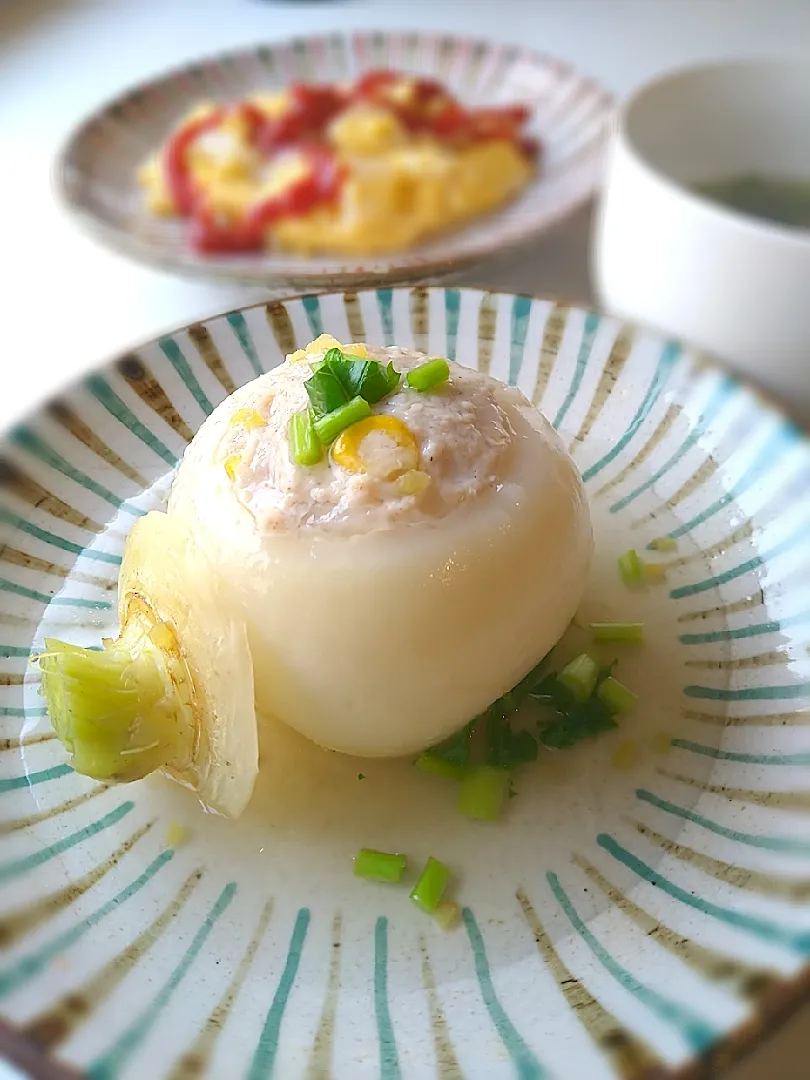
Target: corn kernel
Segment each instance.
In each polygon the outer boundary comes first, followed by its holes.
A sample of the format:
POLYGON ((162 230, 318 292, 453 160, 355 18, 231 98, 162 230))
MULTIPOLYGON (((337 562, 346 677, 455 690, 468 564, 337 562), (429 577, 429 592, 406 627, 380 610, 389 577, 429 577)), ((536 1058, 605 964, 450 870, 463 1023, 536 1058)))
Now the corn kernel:
POLYGON ((666 581, 666 569, 662 564, 652 563, 643 563, 643 575, 645 580, 654 584, 666 581))
POLYGON ((411 496, 418 496, 431 484, 431 477, 426 472, 419 470, 409 470, 398 477, 396 482, 397 487, 401 494, 411 496))
POLYGON ((306 346, 306 353, 311 354, 324 353, 330 349, 334 348, 343 349, 343 346, 332 335, 326 334, 322 334, 306 346))
POLYGON ((351 472, 368 474, 383 479, 390 479, 416 469, 419 464, 419 448, 413 432, 398 418, 386 415, 375 415, 353 424, 339 435, 332 448, 332 458, 337 464, 351 472), (369 437, 378 435, 384 436, 375 445, 363 447, 369 437))
POLYGON ((241 461, 241 454, 232 454, 224 461, 224 468, 231 482, 235 480, 236 471, 241 461))
POLYGON ((235 412, 231 418, 231 423, 235 425, 240 425, 244 427, 249 431, 261 427, 266 426, 267 422, 261 414, 257 410, 250 408, 241 408, 235 412))
POLYGON ((353 343, 343 346, 342 348, 345 353, 355 357, 368 358, 369 355, 367 347, 364 343, 353 343))
POLYGON ((172 820, 167 828, 165 843, 166 848, 176 849, 186 843, 190 836, 190 830, 178 822, 172 820))

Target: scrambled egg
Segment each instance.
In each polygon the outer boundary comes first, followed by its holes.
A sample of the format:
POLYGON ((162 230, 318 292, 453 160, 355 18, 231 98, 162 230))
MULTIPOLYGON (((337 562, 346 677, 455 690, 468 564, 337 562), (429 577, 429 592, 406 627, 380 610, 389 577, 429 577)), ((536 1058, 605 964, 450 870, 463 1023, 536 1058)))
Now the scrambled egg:
MULTIPOLYGON (((305 212, 283 215, 265 228, 264 244, 303 254, 319 252, 361 256, 406 249, 431 236, 485 214, 514 197, 528 183, 534 169, 531 159, 512 138, 494 138, 457 145, 427 133, 412 134, 402 125, 395 111, 375 104, 350 102, 326 127, 326 142, 344 171, 337 200, 317 205, 305 212)), ((311 166, 295 144, 268 157, 251 146, 245 120, 237 113, 230 115, 215 129, 201 134, 189 148, 187 166, 194 188, 203 193, 210 212, 221 222, 239 221, 261 201, 283 193, 306 175, 311 166)), ((176 213, 160 153, 145 163, 139 174, 148 210, 157 216, 176 213)), ((289 104, 287 93, 255 95, 247 100, 269 118, 282 117, 289 104)), ((203 104, 185 119, 182 126, 213 112, 214 104, 203 104)), ((391 89, 392 100, 409 94, 408 79, 391 89)))

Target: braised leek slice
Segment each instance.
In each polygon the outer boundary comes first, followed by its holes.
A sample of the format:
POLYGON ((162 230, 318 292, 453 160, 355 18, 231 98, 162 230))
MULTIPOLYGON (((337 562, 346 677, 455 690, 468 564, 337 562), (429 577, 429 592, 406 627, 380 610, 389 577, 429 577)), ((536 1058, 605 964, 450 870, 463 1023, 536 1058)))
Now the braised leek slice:
POLYGON ((231 817, 239 816, 249 801, 258 770, 258 750, 252 662, 244 624, 233 608, 215 570, 196 548, 191 533, 179 517, 153 512, 136 522, 127 542, 119 583, 120 636, 99 652, 48 638, 41 658, 42 690, 55 732, 68 751, 75 771, 104 781, 129 782, 159 770, 195 790, 206 809, 231 817))

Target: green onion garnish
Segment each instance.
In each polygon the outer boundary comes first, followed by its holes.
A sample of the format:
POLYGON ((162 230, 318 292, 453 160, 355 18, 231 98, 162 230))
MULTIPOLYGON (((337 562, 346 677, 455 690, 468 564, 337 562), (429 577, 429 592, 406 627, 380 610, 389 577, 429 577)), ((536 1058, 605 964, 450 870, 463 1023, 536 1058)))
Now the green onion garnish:
POLYGON ((649 545, 650 549, 664 552, 677 550, 677 543, 675 539, 669 536, 663 536, 652 541, 649 545))
POLYGON ((406 376, 407 386, 419 392, 425 392, 448 380, 450 372, 448 360, 442 358, 433 358, 410 370, 406 376))
POLYGON ((613 714, 620 714, 626 712, 635 704, 637 697, 631 690, 619 681, 612 677, 608 677, 601 682, 597 688, 596 695, 613 714))
POLYGON ((653 583, 660 583, 666 581, 666 567, 658 563, 650 563, 644 562, 642 565, 642 571, 644 580, 653 583))
POLYGON ((343 430, 357 422, 371 415, 371 408, 368 402, 359 395, 350 401, 324 416, 314 422, 314 429, 321 442, 325 445, 331 444, 343 430))
POLYGON ((417 758, 414 763, 416 768, 421 772, 437 775, 456 780, 462 779, 465 773, 464 766, 439 756, 427 750, 417 758))
POLYGON ((632 585, 640 583, 642 579, 643 573, 641 561, 637 553, 634 549, 630 549, 618 559, 618 568, 623 581, 628 585, 632 585))
POLYGON ((416 884, 410 894, 411 900, 427 914, 432 914, 436 912, 451 876, 449 868, 438 860, 430 856, 416 884))
POLYGON ((367 848, 361 848, 354 859, 354 874, 361 878, 389 883, 396 883, 400 881, 407 866, 406 856, 398 853, 387 853, 367 848))
POLYGON ((582 653, 571 661, 562 669, 557 677, 558 681, 568 690, 579 703, 584 703, 590 698, 596 687, 599 675, 599 664, 586 653, 582 653))
POLYGON ((611 642, 638 643, 643 640, 643 624, 639 622, 635 623, 608 623, 591 623, 590 627, 592 632, 593 640, 597 642, 611 642))
POLYGON ((498 767, 489 765, 481 765, 468 770, 461 783, 458 805, 459 811, 466 816, 479 820, 495 821, 500 815, 507 792, 510 777, 508 771, 498 767))
POLYGON ((291 457, 294 463, 303 466, 314 466, 322 457, 322 445, 315 431, 311 410, 306 410, 295 414, 291 417, 288 430, 291 457))
POLYGON ((434 913, 434 917, 437 923, 445 930, 452 930, 459 923, 461 916, 461 908, 459 904, 453 901, 445 901, 439 903, 434 913))

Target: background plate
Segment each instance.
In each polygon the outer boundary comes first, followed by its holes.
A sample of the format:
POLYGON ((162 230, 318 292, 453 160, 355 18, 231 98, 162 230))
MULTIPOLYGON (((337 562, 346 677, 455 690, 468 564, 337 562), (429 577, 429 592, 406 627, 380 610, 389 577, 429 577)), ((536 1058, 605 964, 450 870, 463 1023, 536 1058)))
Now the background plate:
POLYGON ((56 185, 65 202, 100 239, 134 257, 180 271, 247 282, 331 288, 416 279, 457 270, 503 248, 530 240, 567 216, 593 194, 601 177, 604 145, 614 110, 608 93, 561 62, 526 49, 460 38, 414 33, 373 33, 307 38, 225 54, 177 70, 129 91, 87 120, 70 139, 56 165, 56 185), (138 165, 162 143, 171 127, 202 98, 228 102, 258 89, 282 88, 294 80, 325 81, 352 79, 365 69, 391 67, 444 80, 467 102, 481 105, 522 101, 535 108, 527 130, 541 137, 545 146, 541 174, 510 206, 475 223, 406 252, 359 261, 353 257, 303 257, 275 252, 255 255, 200 258, 188 249, 183 222, 148 217, 142 208, 142 193, 135 182, 138 165))

